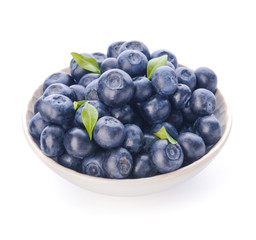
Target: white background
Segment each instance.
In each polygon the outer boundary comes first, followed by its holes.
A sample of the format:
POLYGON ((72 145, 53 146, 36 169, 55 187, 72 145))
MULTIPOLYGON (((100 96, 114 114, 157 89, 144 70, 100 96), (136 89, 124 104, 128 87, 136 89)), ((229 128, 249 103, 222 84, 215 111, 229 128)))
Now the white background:
POLYGON ((99 1, 64 1, 15 1, 1 1, 0 7, 1 41, 0 47, 1 73, 0 103, 1 107, 1 135, 0 194, 0 239, 117 239, 256 239, 255 227, 256 203, 256 160, 255 153, 256 139, 255 123, 256 67, 255 26, 256 18, 254 1, 195 1, 137 1, 99 1), (89 192, 69 183, 55 174, 42 163, 31 150, 24 138, 21 126, 21 116, 28 99, 36 87, 49 75, 69 65, 71 51, 84 52, 106 51, 109 44, 118 40, 139 40, 145 42, 151 51, 164 47, 175 53, 179 62, 193 69, 203 65, 211 68, 218 74, 219 86, 231 106, 233 115, 233 128, 227 144, 213 162, 201 173, 189 181, 162 193, 141 197, 126 198, 105 196, 89 192))

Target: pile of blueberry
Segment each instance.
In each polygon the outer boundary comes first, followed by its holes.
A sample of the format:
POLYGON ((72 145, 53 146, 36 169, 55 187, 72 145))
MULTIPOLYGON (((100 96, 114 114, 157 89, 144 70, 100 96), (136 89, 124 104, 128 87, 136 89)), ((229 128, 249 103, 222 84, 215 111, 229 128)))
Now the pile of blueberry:
POLYGON ((106 55, 102 53, 82 54, 73 55, 70 65, 70 74, 63 72, 54 73, 45 80, 43 86, 43 94, 36 102, 34 108, 34 115, 29 124, 30 133, 44 154, 66 167, 91 176, 109 178, 144 178, 173 171, 192 163, 202 157, 221 138, 221 129, 219 121, 214 114, 216 103, 217 77, 213 71, 205 67, 200 67, 194 71, 186 67, 178 65, 176 56, 168 50, 158 50, 150 54, 146 45, 139 41, 133 41, 123 42, 119 41, 111 44, 108 48, 106 55))

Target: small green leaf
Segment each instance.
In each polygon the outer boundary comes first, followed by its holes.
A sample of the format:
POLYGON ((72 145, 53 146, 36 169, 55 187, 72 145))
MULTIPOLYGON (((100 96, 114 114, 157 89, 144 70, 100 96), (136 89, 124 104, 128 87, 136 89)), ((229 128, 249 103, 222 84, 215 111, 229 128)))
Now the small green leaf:
POLYGON ((148 60, 147 69, 147 75, 148 79, 151 79, 155 70, 159 67, 161 66, 165 66, 167 63, 168 56, 166 55, 161 56, 156 58, 154 58, 149 61, 148 60))
POLYGON ((77 101, 79 102, 75 101, 73 102, 74 110, 76 110, 84 103, 88 101, 89 100, 85 100, 81 101, 77 101))
POLYGON ((97 62, 94 58, 89 56, 85 56, 75 52, 71 52, 71 54, 73 57, 76 63, 81 67, 91 72, 97 73, 100 74, 100 68, 97 62))
POLYGON ((162 128, 157 132, 153 134, 155 135, 161 139, 167 139, 170 143, 175 144, 177 144, 177 141, 171 137, 164 126, 162 126, 162 128))
POLYGON ((95 126, 97 122, 98 118, 98 112, 96 108, 92 105, 87 102, 86 103, 82 110, 82 120, 85 127, 89 135, 91 141, 92 139, 92 133, 95 126))

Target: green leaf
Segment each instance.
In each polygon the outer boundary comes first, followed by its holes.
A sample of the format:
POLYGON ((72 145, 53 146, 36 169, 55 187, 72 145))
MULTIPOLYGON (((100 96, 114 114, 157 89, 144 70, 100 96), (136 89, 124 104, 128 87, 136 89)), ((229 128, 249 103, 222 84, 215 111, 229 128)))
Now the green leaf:
POLYGON ((100 68, 97 62, 93 57, 89 56, 85 56, 75 52, 71 52, 71 54, 73 57, 73 58, 79 66, 91 72, 97 73, 100 74, 100 68))
POLYGON ((167 63, 168 56, 166 55, 161 56, 156 58, 154 58, 149 61, 148 60, 147 69, 147 75, 148 79, 151 79, 155 70, 159 67, 161 66, 165 66, 167 63))
POLYGON ((92 105, 87 102, 86 103, 82 110, 82 120, 85 127, 89 135, 91 141, 92 139, 92 133, 95 126, 97 122, 98 118, 98 112, 96 108, 92 105))
POLYGON ((177 144, 177 141, 171 137, 164 126, 162 126, 162 128, 157 132, 153 134, 155 135, 161 139, 166 139, 172 144, 177 144))
POLYGON ((74 110, 76 110, 84 103, 88 101, 89 100, 85 100, 81 101, 77 101, 79 102, 75 101, 73 102, 74 110))

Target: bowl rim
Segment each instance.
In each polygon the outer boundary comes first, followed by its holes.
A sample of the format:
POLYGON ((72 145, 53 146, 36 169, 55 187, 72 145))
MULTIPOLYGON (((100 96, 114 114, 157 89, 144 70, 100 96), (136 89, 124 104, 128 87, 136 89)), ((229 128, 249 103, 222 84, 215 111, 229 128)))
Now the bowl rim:
MULTIPOLYGON (((167 181, 180 175, 184 175, 194 170, 207 163, 209 159, 213 159, 225 144, 229 136, 232 126, 232 116, 230 106, 224 97, 219 89, 217 89, 216 94, 220 94, 223 100, 223 104, 226 110, 225 113, 226 125, 224 130, 220 139, 209 152, 202 157, 196 161, 186 166, 171 172, 145 178, 129 179, 116 179, 96 177, 87 175, 65 167, 61 165, 49 157, 43 154, 43 153, 38 146, 29 132, 28 124, 27 118, 30 111, 29 110, 33 100, 34 94, 38 91, 42 90, 43 82, 33 93, 30 97, 25 108, 23 112, 22 121, 22 125, 24 134, 27 141, 32 149, 35 153, 40 159, 42 161, 52 169, 56 169, 65 175, 69 175, 72 177, 77 177, 85 181, 90 182, 96 182, 100 184, 129 184, 129 185, 133 184, 138 185, 138 184, 153 183, 159 182, 160 178, 163 181, 167 181)), ((69 68, 65 68, 60 71, 69 73, 69 68)))

